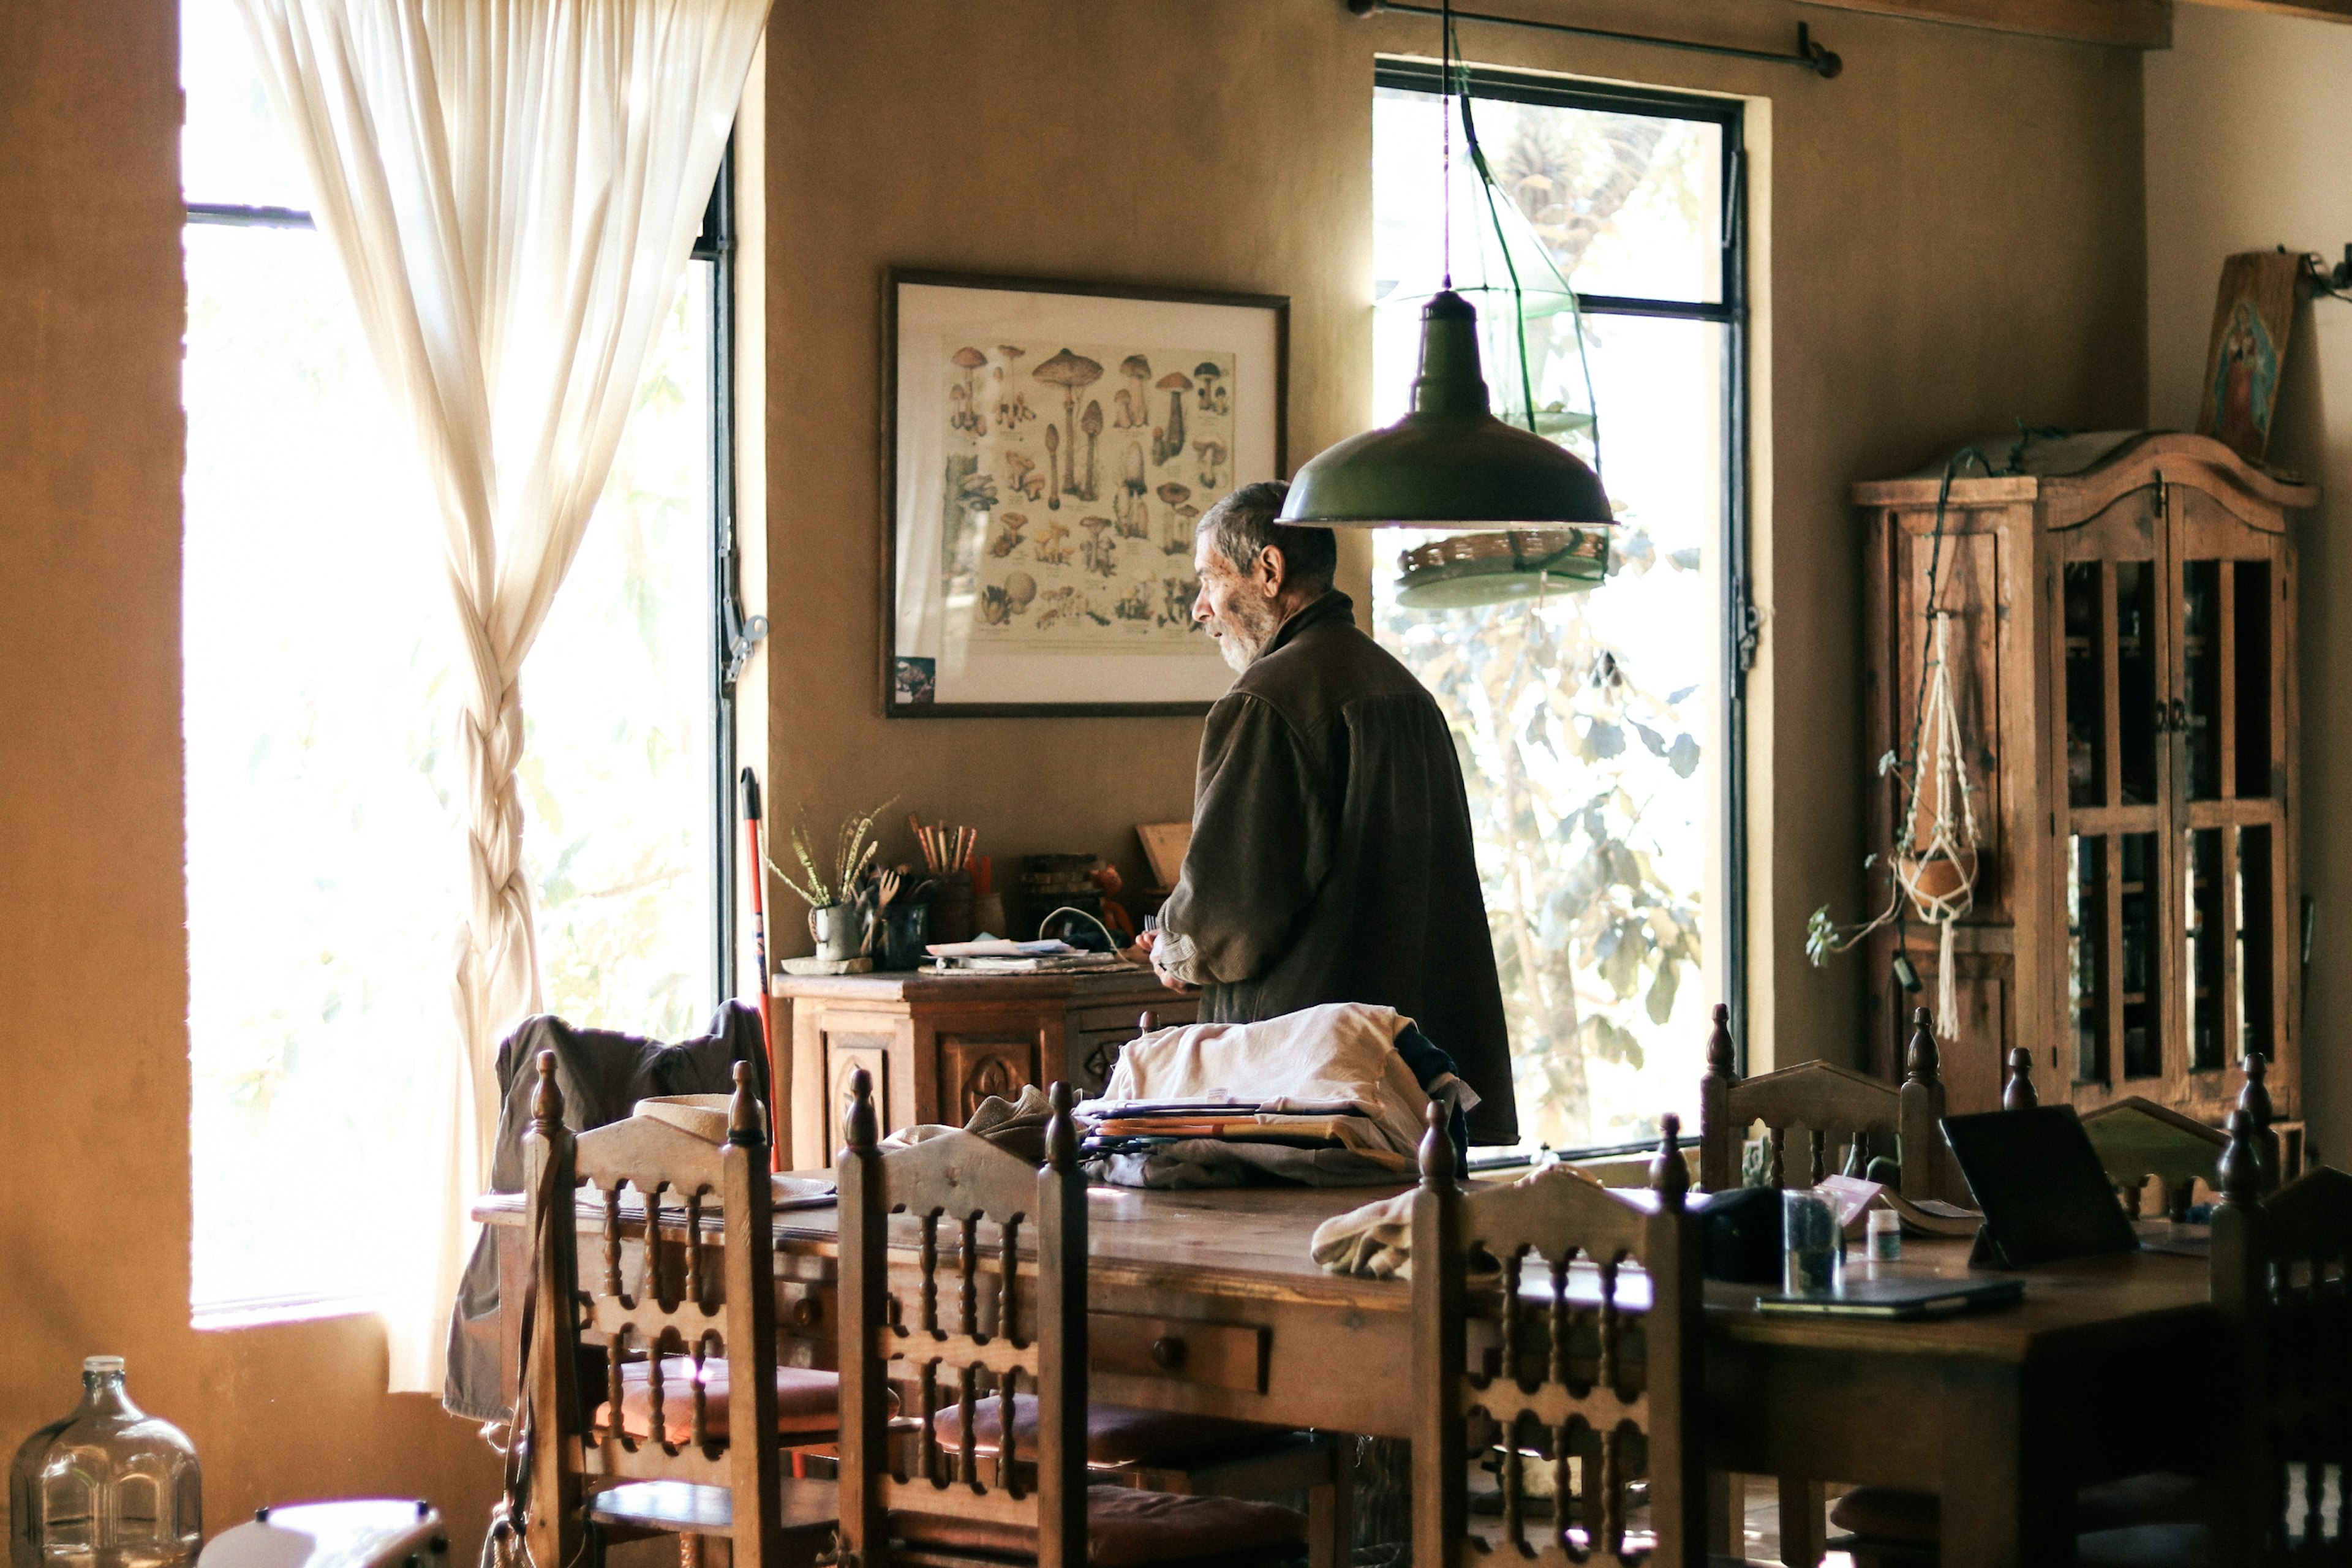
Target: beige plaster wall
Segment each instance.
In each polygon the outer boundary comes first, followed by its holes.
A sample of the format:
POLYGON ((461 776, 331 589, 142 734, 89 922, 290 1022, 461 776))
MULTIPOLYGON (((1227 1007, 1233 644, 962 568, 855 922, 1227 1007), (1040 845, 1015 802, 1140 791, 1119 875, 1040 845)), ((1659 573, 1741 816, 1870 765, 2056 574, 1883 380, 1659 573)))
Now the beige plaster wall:
MULTIPOLYGON (((2190 5, 2175 11, 2175 50, 2151 58, 2147 73, 2149 418, 2158 427, 2194 428, 2221 261, 2229 254, 2279 246, 2340 258, 2352 235, 2352 149, 2344 137, 2342 112, 2352 87, 2352 27, 2317 21, 2190 5)), ((2335 1163, 2352 1147, 2352 1076, 2330 1023, 2352 1000, 2345 953, 2352 952, 2352 813, 2334 782, 2352 760, 2345 722, 2352 709, 2352 618, 2335 606, 2352 593, 2352 545, 2337 537, 2352 521, 2352 304, 2321 298, 2299 308, 2290 338, 2269 458, 2326 488, 2321 508, 2299 520, 2303 797, 2300 803, 2304 889, 2317 904, 2305 1005, 2306 1113, 2316 1146, 2335 1163)))
MULTIPOLYGON (((190 1432, 207 1471, 206 1524, 218 1531, 266 1500, 370 1493, 432 1497, 465 1531, 478 1531, 497 1481, 486 1447, 429 1398, 386 1396, 383 1336, 373 1320, 357 1317, 200 1335, 188 1326, 188 1092, 179 681, 182 421, 177 374, 184 310, 178 208, 176 15, 173 0, 74 0, 74 4, 0 4, 0 1169, 10 1192, 0 1223, 0 1452, 74 1405, 84 1353, 125 1354, 134 1397, 190 1432)), ((268 1194, 254 1194, 255 1224, 267 1224, 268 1194)))
MULTIPOLYGON (((1399 15, 1357 21, 1335 0, 1171 0, 1160 5, 780 0, 769 59, 771 608, 777 625, 771 789, 781 812, 803 800, 819 823, 896 793, 905 807, 975 824, 994 850, 1093 849, 1141 875, 1131 824, 1188 815, 1198 723, 1181 720, 884 721, 877 694, 877 370, 882 269, 894 263, 971 271, 1177 283, 1292 297, 1292 463, 1361 426, 1369 414, 1370 76, 1376 53, 1434 54, 1434 24, 1399 15)), ((1697 8, 1664 0, 1601 0, 1574 8, 1579 21, 1786 49, 1805 17, 1848 61, 1839 80, 1761 65, 1465 25, 1465 47, 1477 61, 1769 99, 1771 155, 1758 256, 1769 263, 1770 323, 1758 334, 1758 552, 1767 629, 1754 686, 1754 981, 1759 1060, 1854 1057, 1861 976, 1853 961, 1817 973, 1801 954, 1805 915, 1825 900, 1848 912, 1860 902, 1857 532, 1842 496, 1849 480, 1901 471, 1948 442, 2010 424, 2129 425, 2143 410, 2139 58, 2136 54, 1757 1, 1697 8)), ((789 943, 799 906, 784 894, 776 925, 789 943)), ((1369 547, 1352 558, 1358 587, 1368 582, 1369 547)))

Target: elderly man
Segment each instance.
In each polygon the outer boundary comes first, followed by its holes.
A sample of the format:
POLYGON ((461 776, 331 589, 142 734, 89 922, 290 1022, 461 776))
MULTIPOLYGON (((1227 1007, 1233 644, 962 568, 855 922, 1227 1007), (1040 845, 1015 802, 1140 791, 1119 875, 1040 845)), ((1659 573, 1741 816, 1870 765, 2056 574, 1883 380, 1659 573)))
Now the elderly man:
POLYGON ((1350 598, 1333 589, 1337 546, 1330 531, 1277 523, 1287 486, 1250 484, 1219 502, 1197 525, 1195 563, 1202 586, 1193 612, 1240 677, 1207 717, 1198 771, 1192 841, 1150 953, 1164 984, 1202 991, 1203 1021, 1249 1022, 1335 1001, 1385 1005, 1415 1020, 1482 1099, 1467 1119, 1474 1142, 1511 1143, 1518 1137, 1507 1032, 1456 751, 1437 703, 1405 668, 1355 626, 1350 598))

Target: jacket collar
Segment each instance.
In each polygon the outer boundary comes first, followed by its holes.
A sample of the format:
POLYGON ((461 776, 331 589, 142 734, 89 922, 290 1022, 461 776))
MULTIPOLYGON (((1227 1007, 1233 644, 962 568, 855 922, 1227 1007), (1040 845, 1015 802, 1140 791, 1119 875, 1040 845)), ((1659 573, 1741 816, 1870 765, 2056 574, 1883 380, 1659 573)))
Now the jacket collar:
POLYGON ((1352 601, 1349 595, 1336 590, 1327 590, 1323 595, 1295 612, 1283 622, 1261 658, 1268 657, 1278 651, 1308 628, 1333 620, 1342 620, 1352 624, 1352 601))

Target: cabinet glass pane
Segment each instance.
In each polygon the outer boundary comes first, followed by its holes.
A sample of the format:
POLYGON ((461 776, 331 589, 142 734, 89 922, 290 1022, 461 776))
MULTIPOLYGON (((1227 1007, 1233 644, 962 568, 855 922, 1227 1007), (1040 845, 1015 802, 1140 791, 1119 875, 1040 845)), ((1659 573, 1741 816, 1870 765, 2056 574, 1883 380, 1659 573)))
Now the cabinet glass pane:
POLYGON ((2155 833, 2120 835, 2120 926, 2118 941, 2122 975, 2122 1071, 2125 1078, 2159 1077, 2162 1063, 2160 959, 2156 917, 2159 893, 2155 876, 2160 860, 2155 833))
POLYGON ((2100 837, 2075 835, 2069 838, 2067 900, 2069 946, 2069 1015, 2074 1047, 2074 1075, 2076 1082, 2104 1082, 2107 1079, 2104 944, 2108 887, 2106 875, 2107 840, 2100 837))
POLYGON ((2183 866, 2186 929, 2183 977, 2192 1070, 2212 1070, 2223 1066, 2227 1048, 2223 1026, 2221 828, 2189 829, 2183 866))
POLYGON ((2246 826, 2239 830, 2235 883, 2236 923, 2235 959, 2238 1003, 2238 1048, 2241 1054, 2260 1053, 2267 1058, 2275 1056, 2273 979, 2273 830, 2266 826, 2246 826))
POLYGON ((2271 701, 2271 622, 2273 592, 2269 562, 2240 560, 2234 565, 2232 707, 2234 710, 2235 795, 2244 798, 2269 798, 2273 791, 2271 701))
POLYGON ((2221 795, 2220 639, 2221 635, 2221 562, 2192 559, 2183 564, 2182 727, 2188 762, 2188 784, 2191 799, 2213 799, 2221 795))
POLYGON ((2104 604, 2100 588, 2101 570, 2098 563, 2076 563, 2063 568, 2064 668, 2068 804, 2074 807, 2105 804, 2105 709, 2104 604))
POLYGON ((2156 574, 2153 562, 2128 561, 2114 563, 2116 627, 2116 693, 2119 724, 2119 774, 2123 804, 2152 804, 2156 799, 2156 710, 2159 690, 2155 637, 2156 574))

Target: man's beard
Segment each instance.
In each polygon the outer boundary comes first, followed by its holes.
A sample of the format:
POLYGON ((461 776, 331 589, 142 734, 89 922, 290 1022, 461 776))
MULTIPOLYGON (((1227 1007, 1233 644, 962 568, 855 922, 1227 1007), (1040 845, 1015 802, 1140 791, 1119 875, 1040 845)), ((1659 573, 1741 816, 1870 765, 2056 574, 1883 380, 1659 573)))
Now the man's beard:
POLYGON ((1217 640, 1221 656, 1235 673, 1244 672, 1263 655, 1281 626, 1281 618, 1273 603, 1261 600, 1238 600, 1231 604, 1225 615, 1211 616, 1206 627, 1217 640))

